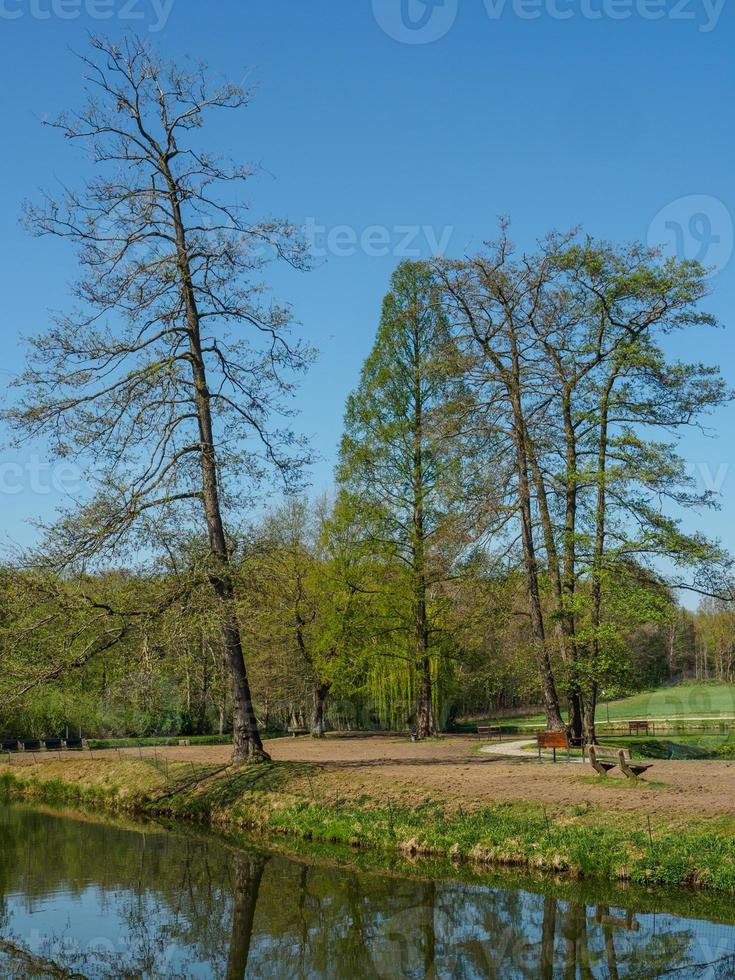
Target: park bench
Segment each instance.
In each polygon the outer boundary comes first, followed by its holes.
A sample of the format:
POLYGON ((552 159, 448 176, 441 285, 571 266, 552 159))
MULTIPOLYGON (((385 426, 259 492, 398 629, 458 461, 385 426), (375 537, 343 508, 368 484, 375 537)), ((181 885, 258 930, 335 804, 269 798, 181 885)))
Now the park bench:
POLYGON ((624 749, 619 749, 618 752, 619 765, 626 777, 636 779, 643 775, 652 767, 653 763, 633 762, 630 757, 630 753, 624 749))
POLYGON ((500 741, 502 741, 502 731, 500 726, 481 725, 477 725, 477 732, 478 738, 496 738, 500 741))
POLYGON ((550 732, 545 731, 536 733, 538 756, 540 761, 542 749, 553 749, 553 761, 556 762, 556 749, 566 749, 568 758, 571 745, 570 740, 567 732, 550 732))
POLYGON ((298 736, 305 736, 310 734, 309 729, 293 728, 289 728, 288 731, 291 736, 295 738, 298 736))
POLYGON ((645 773, 654 763, 635 762, 631 760, 629 752, 625 749, 613 747, 604 747, 597 745, 589 745, 590 763, 600 776, 606 776, 611 770, 618 766, 627 778, 637 779, 645 773))
POLYGON ((38 739, 21 739, 20 744, 22 745, 23 751, 28 752, 37 752, 41 750, 41 741, 38 739))
POLYGON ((80 751, 84 749, 84 742, 82 738, 66 738, 65 743, 66 749, 72 751, 80 751))
MULTIPOLYGON (((641 734, 649 735, 651 726, 647 720, 636 720, 628 722, 629 735, 643 735, 641 734)), ((655 727, 654 732, 655 734, 655 727)))
POLYGON ((9 739, 0 742, 0 751, 7 753, 14 753, 20 751, 21 747, 17 739, 9 739))
POLYGON ((43 740, 43 744, 47 751, 59 751, 63 748, 63 743, 61 738, 48 738, 43 740))
POLYGON ((606 776, 608 772, 615 768, 619 763, 617 752, 619 750, 612 748, 606 748, 596 745, 589 745, 589 752, 590 761, 593 768, 599 775, 606 776))

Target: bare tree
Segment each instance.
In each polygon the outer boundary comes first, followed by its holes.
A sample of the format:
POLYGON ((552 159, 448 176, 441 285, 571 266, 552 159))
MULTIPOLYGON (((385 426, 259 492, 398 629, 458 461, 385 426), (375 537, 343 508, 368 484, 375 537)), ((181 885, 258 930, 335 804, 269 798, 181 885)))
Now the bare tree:
POLYGON ((75 308, 30 342, 29 360, 18 400, 6 415, 21 439, 45 437, 57 455, 83 458, 94 475, 94 495, 51 528, 45 548, 56 569, 102 561, 129 544, 149 546, 146 529, 153 525, 207 527, 208 577, 216 600, 232 688, 235 762, 265 757, 253 709, 236 608, 227 515, 249 497, 272 464, 288 486, 297 485, 306 454, 300 439, 278 427, 293 389, 292 373, 304 370, 310 359, 310 349, 289 340, 290 311, 270 301, 259 277, 263 266, 274 257, 303 268, 305 252, 296 230, 283 220, 254 221, 241 193, 254 170, 215 155, 200 145, 200 132, 211 115, 246 107, 250 94, 237 85, 212 85, 204 66, 186 69, 163 63, 144 41, 91 39, 92 54, 82 57, 88 96, 82 109, 50 123, 68 140, 88 148, 94 168, 81 190, 66 189, 27 209, 27 222, 36 233, 69 239, 77 249, 80 275, 74 287, 75 308))

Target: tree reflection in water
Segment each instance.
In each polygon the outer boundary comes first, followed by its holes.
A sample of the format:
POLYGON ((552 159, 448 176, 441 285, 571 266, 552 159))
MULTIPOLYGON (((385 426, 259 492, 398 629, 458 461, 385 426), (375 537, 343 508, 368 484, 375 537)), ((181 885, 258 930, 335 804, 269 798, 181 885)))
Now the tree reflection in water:
POLYGON ((590 900, 580 887, 561 898, 518 888, 362 872, 352 868, 291 860, 256 849, 237 849, 211 838, 195 839, 157 829, 126 827, 90 818, 25 808, 0 809, 0 976, 144 978, 219 977, 236 980, 243 977, 478 978, 611 978, 686 977, 721 978, 735 976, 735 928, 700 918, 646 913, 590 900))

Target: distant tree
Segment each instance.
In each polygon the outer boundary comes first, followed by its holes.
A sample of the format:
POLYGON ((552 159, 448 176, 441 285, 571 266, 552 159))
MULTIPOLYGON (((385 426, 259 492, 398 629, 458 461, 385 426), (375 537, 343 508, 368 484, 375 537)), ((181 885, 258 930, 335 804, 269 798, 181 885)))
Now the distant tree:
POLYGON ((242 570, 244 582, 243 597, 247 633, 254 636, 254 644, 261 652, 255 660, 255 670, 272 669, 291 679, 291 707, 293 712, 305 689, 310 689, 311 703, 309 725, 312 737, 322 737, 325 731, 325 712, 328 695, 346 668, 343 658, 344 647, 334 629, 334 623, 340 616, 340 589, 330 566, 330 556, 325 547, 324 520, 327 515, 323 507, 312 506, 306 499, 292 499, 272 511, 254 530, 242 570))
POLYGON ((58 570, 108 560, 128 545, 150 547, 151 529, 163 523, 204 529, 208 540, 207 576, 220 612, 220 628, 232 693, 235 763, 265 757, 255 717, 236 607, 236 585, 231 566, 232 539, 227 530, 228 508, 245 499, 271 465, 290 487, 297 485, 305 451, 292 434, 277 425, 293 387, 289 373, 306 368, 310 351, 289 339, 290 311, 267 300, 259 275, 271 256, 303 266, 303 248, 291 225, 277 219, 253 220, 241 194, 252 169, 219 157, 201 142, 201 133, 210 116, 240 109, 249 103, 249 93, 234 84, 212 85, 203 67, 190 69, 163 63, 144 41, 113 42, 94 38, 90 55, 82 58, 89 95, 84 107, 51 123, 69 142, 86 146, 96 171, 80 190, 67 190, 27 209, 28 224, 38 234, 66 238, 76 247, 81 275, 74 289, 76 307, 33 341, 18 403, 4 415, 22 439, 45 437, 53 452, 85 460, 96 475, 94 496, 51 529, 44 546, 46 562, 58 570))

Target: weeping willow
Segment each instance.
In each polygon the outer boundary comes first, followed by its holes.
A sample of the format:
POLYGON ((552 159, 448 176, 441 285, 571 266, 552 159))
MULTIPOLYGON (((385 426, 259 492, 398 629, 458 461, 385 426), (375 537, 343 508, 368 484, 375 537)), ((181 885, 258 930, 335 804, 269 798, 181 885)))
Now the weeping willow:
MULTIPOLYGON (((392 731, 404 731, 410 728, 413 722, 416 710, 417 673, 415 664, 406 656, 383 653, 374 658, 367 673, 365 693, 372 706, 380 727, 392 731)), ((435 650, 431 657, 430 664, 432 687, 432 705, 437 725, 441 730, 451 696, 454 678, 453 663, 441 650, 435 650)))

